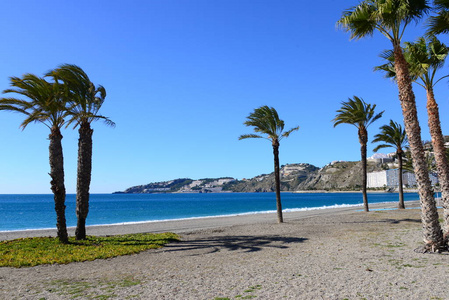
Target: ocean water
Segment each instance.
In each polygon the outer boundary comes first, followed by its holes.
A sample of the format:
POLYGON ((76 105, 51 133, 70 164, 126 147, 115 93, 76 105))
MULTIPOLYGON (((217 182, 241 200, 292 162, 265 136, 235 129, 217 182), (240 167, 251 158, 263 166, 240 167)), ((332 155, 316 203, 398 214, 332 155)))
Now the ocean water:
MULTIPOLYGON (((217 216, 274 212, 276 209, 274 193, 210 193, 206 194, 91 194, 90 199, 90 209, 86 225, 98 225, 142 222, 217 216)), ((53 195, 0 195, 0 231, 55 228, 56 216, 54 209, 53 195)), ((333 207, 362 205, 363 201, 361 193, 282 193, 281 198, 284 211, 294 211, 329 208, 333 207)), ((66 210, 67 226, 71 227, 76 226, 75 201, 75 195, 69 194, 66 199, 66 210)), ((390 202, 398 202, 398 193, 370 193, 368 197, 369 203, 390 202)), ((405 200, 419 200, 418 193, 408 193, 404 195, 405 200)))

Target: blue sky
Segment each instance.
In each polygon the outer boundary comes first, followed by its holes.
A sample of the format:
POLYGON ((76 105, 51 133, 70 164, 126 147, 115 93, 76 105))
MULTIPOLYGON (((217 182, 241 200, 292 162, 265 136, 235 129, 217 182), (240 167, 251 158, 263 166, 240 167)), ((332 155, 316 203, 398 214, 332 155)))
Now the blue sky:
MULTIPOLYGON (((242 124, 250 112, 262 105, 275 106, 287 129, 300 125, 300 130, 281 142, 280 155, 281 164, 306 162, 321 167, 334 160, 360 160, 360 153, 356 127, 348 125, 333 126, 331 121, 341 102, 355 95, 385 111, 384 117, 369 128, 370 141, 380 126, 392 119, 403 123, 396 85, 379 73, 373 73, 373 67, 382 63, 378 55, 382 50, 391 48, 387 39, 379 35, 358 41, 349 41, 349 34, 337 29, 335 25, 343 10, 357 4, 356 0, 309 2, 306 7, 300 0, 234 0, 60 1, 15 1, 5 0, 0 2, 0 35, 2 42, 0 53, 0 91, 9 87, 9 76, 20 76, 26 73, 41 75, 63 63, 77 64, 87 72, 94 83, 104 85, 108 95, 101 112, 118 124, 113 129, 100 122, 94 123, 94 148, 91 193, 107 193, 122 190, 134 185, 185 177, 198 178, 229 176, 242 179, 273 171, 271 144, 265 140, 238 140, 238 135, 253 132, 242 124)), ((18 128, 24 116, 8 112, 0 112, 1 139, 0 178, 0 193, 50 193, 48 154, 48 129, 40 124, 31 124, 23 131, 18 128)), ((75 193, 78 131, 69 128, 63 131, 63 143, 67 193, 75 193)), ((435 94, 440 106, 443 132, 448 134, 447 116, 449 111, 448 84, 446 80, 439 84, 435 94)), ((423 88, 415 86, 423 139, 429 140, 423 88)), ((410 27, 405 40, 413 41, 424 32, 421 24, 410 27)), ((372 155, 374 146, 369 144, 368 155, 372 155)), ((447 75, 447 66, 439 74, 447 75)), ((441 37, 447 43, 447 36, 441 37)))

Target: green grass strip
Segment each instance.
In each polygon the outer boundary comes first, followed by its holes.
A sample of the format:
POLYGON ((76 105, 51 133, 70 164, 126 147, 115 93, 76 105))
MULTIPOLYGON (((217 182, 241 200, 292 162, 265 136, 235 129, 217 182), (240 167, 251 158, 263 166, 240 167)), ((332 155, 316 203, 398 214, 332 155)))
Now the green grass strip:
POLYGON ((165 244, 175 241, 179 241, 179 236, 173 233, 166 233, 154 234, 147 233, 143 234, 131 234, 102 237, 88 236, 86 240, 80 241, 76 241, 74 237, 71 237, 68 244, 61 244, 58 239, 53 237, 46 237, 26 238, 0 242, 0 267, 28 267, 45 264, 65 264, 73 262, 91 261, 97 259, 104 259, 123 255, 127 255, 141 252, 150 249, 162 248, 165 244))

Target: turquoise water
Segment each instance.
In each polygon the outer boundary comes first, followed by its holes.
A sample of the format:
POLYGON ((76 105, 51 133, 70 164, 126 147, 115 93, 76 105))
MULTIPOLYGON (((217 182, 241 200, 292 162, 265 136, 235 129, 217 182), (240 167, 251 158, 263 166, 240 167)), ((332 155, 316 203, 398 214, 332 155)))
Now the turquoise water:
MULTIPOLYGON (((203 217, 274 212, 276 209, 274 193, 213 193, 209 194, 92 194, 90 200, 90 210, 86 225, 95 225, 114 224, 203 217)), ((56 217, 52 195, 0 195, 0 231, 55 228, 56 217)), ((282 193, 283 211, 294 211, 316 209, 331 207, 361 205, 363 196, 359 193, 282 193)), ((67 223, 69 227, 76 226, 75 203, 75 195, 67 195, 66 204, 66 211, 67 223)), ((398 202, 398 193, 373 193, 368 195, 369 203, 398 202)), ((418 195, 414 193, 407 193, 404 200, 419 200, 418 195)))

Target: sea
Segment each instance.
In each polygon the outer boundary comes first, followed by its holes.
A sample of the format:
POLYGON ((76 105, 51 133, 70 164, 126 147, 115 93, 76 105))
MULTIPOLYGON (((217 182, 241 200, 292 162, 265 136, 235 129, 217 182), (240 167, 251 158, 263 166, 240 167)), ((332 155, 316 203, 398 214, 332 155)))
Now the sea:
MULTIPOLYGON (((173 194, 90 194, 90 208, 87 220, 87 225, 99 225, 120 224, 209 217, 220 216, 227 216, 276 212, 275 193, 200 193, 188 194, 177 193, 173 194)), ((2 194, 0 198, 0 231, 8 231, 55 228, 56 216, 54 208, 53 195, 49 194, 38 194, 10 195, 2 194)), ((339 207, 362 206, 362 193, 282 193, 281 198, 284 212, 320 209, 339 207)), ((76 217, 75 208, 76 196, 69 193, 66 197, 66 209, 67 227, 76 227, 76 217)), ((368 193, 368 203, 398 202, 398 193, 368 193)), ((414 193, 406 193, 404 197, 406 201, 419 199, 418 194, 414 193)))

